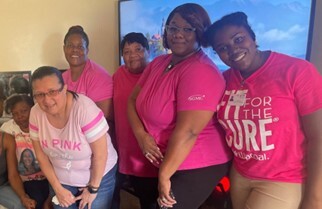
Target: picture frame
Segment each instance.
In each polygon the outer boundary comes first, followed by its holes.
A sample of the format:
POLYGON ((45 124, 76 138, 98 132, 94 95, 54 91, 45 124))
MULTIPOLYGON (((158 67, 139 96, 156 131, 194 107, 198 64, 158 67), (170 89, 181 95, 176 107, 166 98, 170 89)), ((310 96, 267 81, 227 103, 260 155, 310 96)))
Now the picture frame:
MULTIPOLYGON (((200 4, 206 9, 212 22, 216 21, 225 15, 233 12, 240 11, 245 12, 248 17, 249 22, 256 35, 256 40, 260 50, 270 50, 296 57, 309 60, 311 51, 313 24, 315 10, 316 0, 275 0, 247 1, 233 0, 229 1, 223 0, 206 0, 202 1, 196 0, 179 0, 175 1, 169 0, 119 0, 119 40, 122 40, 123 36, 130 32, 142 32, 147 38, 150 45, 150 60, 159 55, 165 53, 169 53, 163 48, 162 41, 162 36, 166 20, 169 14, 175 7, 188 2, 200 4)), ((222 71, 228 68, 213 51, 209 46, 204 51, 217 65, 222 71)), ((123 62, 120 49, 120 64, 123 64, 123 62)))
POLYGON ((4 121, 8 120, 10 117, 10 115, 6 115, 4 111, 4 104, 6 99, 11 95, 16 94, 14 93, 21 94, 26 94, 31 95, 30 81, 31 77, 31 71, 3 71, 5 72, 0 72, 0 125, 4 121))

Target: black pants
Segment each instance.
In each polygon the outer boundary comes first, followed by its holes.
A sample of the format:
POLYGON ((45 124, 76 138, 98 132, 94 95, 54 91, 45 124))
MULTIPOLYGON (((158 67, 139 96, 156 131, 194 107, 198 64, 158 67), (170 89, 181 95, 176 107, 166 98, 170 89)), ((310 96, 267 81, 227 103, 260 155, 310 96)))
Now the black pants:
POLYGON ((158 195, 158 178, 153 178, 143 177, 129 176, 130 183, 132 184, 135 192, 139 199, 140 203, 141 209, 157 209, 158 207, 157 201, 158 195))
POLYGON ((35 200, 37 202, 36 207, 35 209, 42 209, 43 206, 45 202, 48 197, 49 193, 49 184, 47 180, 34 180, 32 181, 25 181, 23 184, 26 192, 29 196, 30 198, 35 200))
POLYGON ((228 163, 190 170, 178 171, 171 177, 171 188, 174 196, 177 202, 173 207, 173 209, 198 209, 202 204, 209 196, 221 179, 223 177, 227 174, 229 169, 230 163, 228 163))
POLYGON ((111 209, 120 209, 120 191, 124 185, 125 184, 130 185, 134 190, 134 194, 139 200, 141 209, 157 209, 159 208, 157 202, 158 192, 157 188, 158 188, 158 178, 138 177, 131 175, 126 175, 118 172, 117 174, 116 181, 116 185, 111 209))

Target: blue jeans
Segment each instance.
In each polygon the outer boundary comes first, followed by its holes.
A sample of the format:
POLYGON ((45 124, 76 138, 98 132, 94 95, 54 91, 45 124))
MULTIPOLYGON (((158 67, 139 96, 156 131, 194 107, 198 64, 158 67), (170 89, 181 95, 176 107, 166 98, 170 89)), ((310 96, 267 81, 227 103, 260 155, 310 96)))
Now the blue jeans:
MULTIPOLYGON (((92 204, 92 209, 109 209, 111 208, 112 200, 114 192, 115 184, 115 176, 117 168, 116 164, 108 173, 103 176, 100 186, 99 190, 95 199, 92 204)), ((62 185, 65 189, 69 190, 74 196, 78 196, 80 193, 78 189, 78 187, 75 187, 67 185, 62 185)), ((78 209, 78 207, 79 201, 67 208, 70 209, 78 209)), ((54 205, 54 209, 66 209, 65 207, 61 207, 58 205, 54 205)), ((51 189, 51 193, 54 193, 52 187, 51 189)), ((87 209, 87 206, 84 208, 87 209)))
POLYGON ((9 209, 24 209, 24 208, 19 198, 16 194, 12 189, 8 182, 5 184, 0 186, 0 204, 9 209))

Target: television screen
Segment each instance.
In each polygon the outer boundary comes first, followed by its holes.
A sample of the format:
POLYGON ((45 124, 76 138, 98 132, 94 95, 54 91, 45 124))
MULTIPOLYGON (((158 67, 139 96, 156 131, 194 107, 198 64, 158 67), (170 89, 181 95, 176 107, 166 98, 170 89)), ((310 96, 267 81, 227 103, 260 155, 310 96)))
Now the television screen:
MULTIPOLYGON (((309 47, 311 33, 310 26, 311 8, 314 8, 315 0, 220 0, 174 0, 127 0, 119 2, 119 32, 121 41, 123 36, 130 32, 141 32, 148 38, 150 46, 150 57, 151 61, 155 57, 166 52, 162 45, 162 37, 166 19, 171 11, 177 6, 187 2, 198 3, 206 9, 210 17, 212 22, 217 20, 227 14, 238 11, 244 11, 248 16, 248 20, 257 37, 257 43, 260 50, 270 50, 283 53, 300 58, 309 59, 309 47)), ((228 68, 224 65, 209 46, 205 51, 213 60, 222 71, 228 68)))

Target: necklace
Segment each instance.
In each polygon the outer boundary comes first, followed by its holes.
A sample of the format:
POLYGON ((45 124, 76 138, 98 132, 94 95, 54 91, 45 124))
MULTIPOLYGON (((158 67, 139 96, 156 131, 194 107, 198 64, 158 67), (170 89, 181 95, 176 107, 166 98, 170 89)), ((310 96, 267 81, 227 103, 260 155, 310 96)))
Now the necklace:
POLYGON ((181 59, 178 61, 174 63, 174 62, 172 59, 170 62, 164 70, 164 73, 167 73, 168 72, 176 66, 174 65, 176 65, 187 59, 189 57, 195 54, 201 50, 201 48, 197 48, 197 49, 185 57, 186 58, 181 59))
POLYGON ((166 68, 165 68, 164 72, 166 73, 170 71, 174 66, 173 62, 171 60, 170 62, 166 68))

